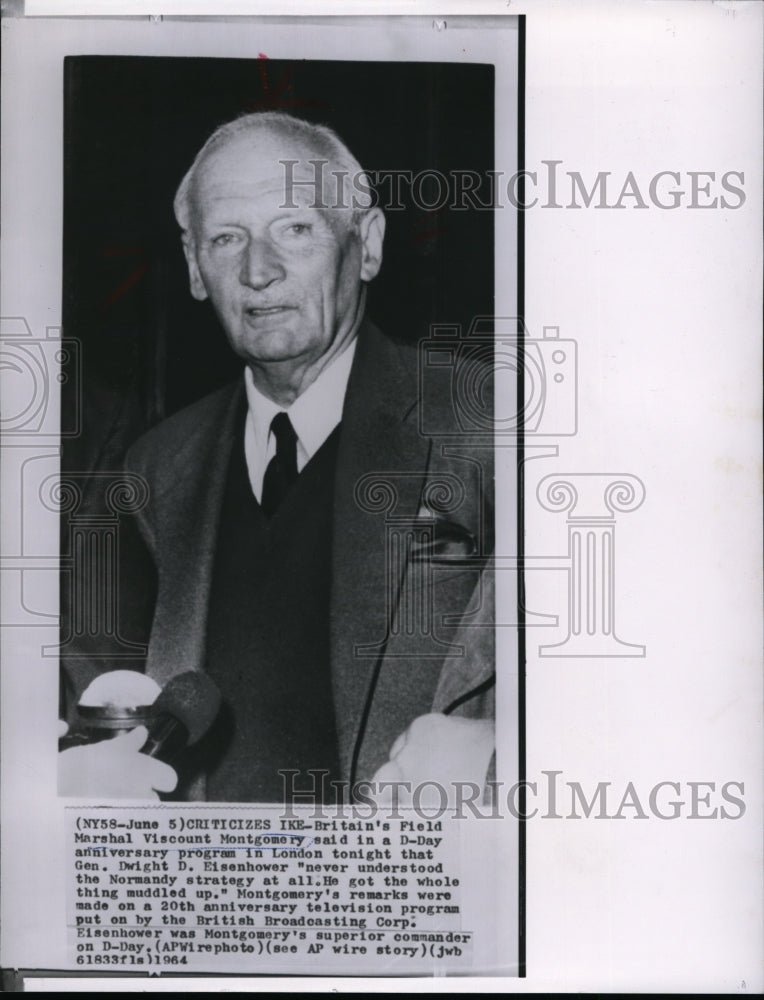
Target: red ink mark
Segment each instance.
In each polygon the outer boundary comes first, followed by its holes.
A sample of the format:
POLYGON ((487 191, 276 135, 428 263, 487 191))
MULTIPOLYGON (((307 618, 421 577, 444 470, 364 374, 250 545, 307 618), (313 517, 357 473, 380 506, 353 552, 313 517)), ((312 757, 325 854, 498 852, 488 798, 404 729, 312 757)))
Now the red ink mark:
POLYGON ((139 255, 139 261, 128 275, 107 297, 102 306, 102 312, 106 312, 110 307, 127 293, 147 272, 149 265, 145 258, 146 252, 144 247, 135 246, 133 247, 106 247, 101 250, 101 256, 108 258, 139 255))
MULTIPOLYGON (((414 219, 412 224, 415 229, 425 226, 431 226, 435 221, 435 217, 442 213, 445 206, 436 209, 420 212, 418 218, 414 219)), ((413 244, 431 240, 446 232, 444 228, 436 228, 415 234, 412 239, 413 244)))
POLYGON ((437 229, 437 230, 420 233, 414 236, 412 242, 415 244, 428 240, 434 239, 446 232, 446 229, 437 229))
POLYGON ((138 266, 111 294, 106 300, 103 307, 104 312, 108 308, 128 291, 148 270, 148 264, 143 263, 138 266))
POLYGON ((443 207, 440 208, 420 213, 420 217, 413 221, 414 228, 428 224, 432 221, 433 217, 438 215, 443 211, 443 207))
POLYGON ((263 100, 245 105, 247 111, 272 110, 278 108, 308 108, 325 109, 330 106, 325 102, 290 96, 293 92, 292 78, 294 69, 294 64, 288 64, 274 85, 269 77, 268 57, 259 52, 259 71, 263 100))

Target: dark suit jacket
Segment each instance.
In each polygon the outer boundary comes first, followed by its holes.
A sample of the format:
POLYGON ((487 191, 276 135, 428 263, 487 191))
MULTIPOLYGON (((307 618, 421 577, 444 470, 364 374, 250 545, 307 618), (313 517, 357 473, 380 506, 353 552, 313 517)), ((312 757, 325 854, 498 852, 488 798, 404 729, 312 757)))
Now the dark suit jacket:
MULTIPOLYGON (((492 543, 492 447, 484 441, 476 445, 458 427, 450 397, 428 402, 427 424, 454 436, 434 439, 420 433, 420 401, 416 348, 395 344, 367 322, 362 328, 344 405, 335 486, 331 608, 331 676, 340 747, 340 762, 345 780, 368 778, 386 761, 391 744, 416 716, 435 710, 486 718, 492 713, 493 637, 490 621, 492 592, 482 571, 492 543), (413 548, 403 559, 390 554, 394 536, 413 548), (417 525, 424 527, 425 542, 417 541, 417 525)), ((207 397, 157 426, 130 449, 126 466, 147 479, 151 499, 140 515, 140 525, 158 571, 158 591, 146 670, 162 684, 178 672, 204 668, 206 619, 219 515, 235 422, 242 405, 242 381, 207 397)))

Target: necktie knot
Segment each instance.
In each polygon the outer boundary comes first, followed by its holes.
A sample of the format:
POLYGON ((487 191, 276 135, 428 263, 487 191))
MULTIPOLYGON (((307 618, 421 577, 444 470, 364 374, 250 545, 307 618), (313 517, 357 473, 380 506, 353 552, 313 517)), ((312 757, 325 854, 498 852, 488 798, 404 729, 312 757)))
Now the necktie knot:
POLYGON ((280 412, 273 417, 270 429, 276 441, 276 452, 268 465, 264 476, 261 506, 266 516, 270 518, 275 512, 298 476, 297 463, 297 435, 286 412, 280 412))

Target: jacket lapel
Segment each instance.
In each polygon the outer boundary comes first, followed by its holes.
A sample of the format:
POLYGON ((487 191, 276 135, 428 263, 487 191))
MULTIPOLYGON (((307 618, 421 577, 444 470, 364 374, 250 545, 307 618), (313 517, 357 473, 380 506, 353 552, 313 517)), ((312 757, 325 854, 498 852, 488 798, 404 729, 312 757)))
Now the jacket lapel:
POLYGON ((385 652, 391 615, 404 566, 391 564, 387 557, 387 520, 391 517, 411 520, 417 513, 426 471, 430 442, 418 433, 416 417, 417 389, 415 351, 390 342, 370 323, 363 324, 345 401, 335 484, 331 640, 333 689, 343 777, 350 779, 355 747, 365 728, 369 698, 385 652))
POLYGON ((436 426, 452 434, 451 446, 420 433, 416 348, 396 346, 368 323, 361 335, 346 398, 336 479, 331 639, 333 688, 343 776, 348 782, 370 777, 387 760, 392 742, 416 717, 468 697, 471 690, 485 683, 490 657, 480 657, 480 669, 470 654, 472 639, 488 640, 487 632, 468 628, 470 620, 493 613, 479 580, 488 550, 484 498, 490 493, 491 463, 474 461, 475 451, 455 427, 450 400, 441 400, 442 411, 433 415, 436 426), (437 484, 455 492, 442 518, 427 504, 428 491, 437 484), (469 537, 476 545, 466 560, 448 558, 469 537), (423 559, 412 558, 419 545, 428 550, 423 559))
POLYGON ((236 421, 243 417, 244 403, 243 384, 241 380, 202 402, 205 409, 185 421, 178 441, 171 441, 159 452, 165 456, 165 464, 155 479, 157 518, 156 543, 159 549, 158 564, 161 568, 157 605, 158 613, 153 626, 147 670, 161 685, 177 673, 204 668, 207 611, 212 577, 217 531, 236 421))

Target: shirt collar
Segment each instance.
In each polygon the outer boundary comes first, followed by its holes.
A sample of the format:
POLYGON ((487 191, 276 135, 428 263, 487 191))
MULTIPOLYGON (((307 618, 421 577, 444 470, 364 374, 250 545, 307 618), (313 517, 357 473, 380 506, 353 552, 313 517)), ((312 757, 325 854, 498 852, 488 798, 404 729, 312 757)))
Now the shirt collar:
POLYGON ((317 377, 305 391, 286 409, 268 398, 256 387, 249 368, 245 368, 245 385, 249 411, 251 415, 257 450, 266 451, 272 418, 279 412, 287 412, 298 439, 308 460, 315 454, 341 420, 344 400, 357 342, 357 336, 317 377))

